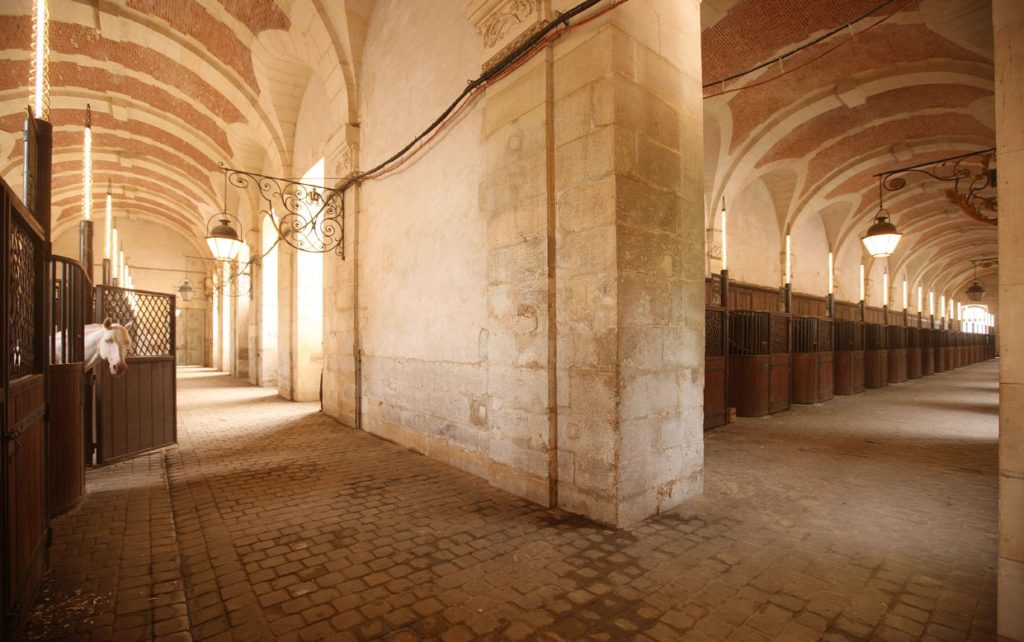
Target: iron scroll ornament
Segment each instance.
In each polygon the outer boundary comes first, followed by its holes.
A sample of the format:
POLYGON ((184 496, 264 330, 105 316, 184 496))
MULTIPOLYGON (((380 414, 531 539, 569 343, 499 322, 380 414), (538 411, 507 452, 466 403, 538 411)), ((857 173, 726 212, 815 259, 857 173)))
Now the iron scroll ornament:
POLYGON ((344 190, 316 185, 290 179, 270 176, 232 168, 220 163, 220 167, 225 173, 227 182, 236 188, 246 190, 255 187, 259 192, 263 205, 259 211, 260 216, 268 216, 274 225, 280 240, 299 251, 325 254, 332 251, 345 260, 345 219, 344 190))
POLYGON ((918 173, 939 181, 953 184, 951 188, 945 190, 945 196, 971 218, 992 225, 998 225, 998 199, 994 191, 997 186, 997 177, 993 162, 995 158, 995 147, 946 158, 935 161, 893 170, 876 175, 880 180, 881 187, 887 192, 901 191, 908 183, 900 174, 918 173), (987 211, 996 216, 987 216, 987 211))

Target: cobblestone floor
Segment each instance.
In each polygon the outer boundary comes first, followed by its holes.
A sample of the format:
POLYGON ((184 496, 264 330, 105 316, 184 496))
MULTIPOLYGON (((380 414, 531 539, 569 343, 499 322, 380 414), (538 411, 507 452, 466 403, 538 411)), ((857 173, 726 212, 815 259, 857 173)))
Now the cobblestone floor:
POLYGON ((606 530, 574 517, 541 508, 491 488, 485 482, 364 433, 349 430, 315 413, 315 405, 285 403, 268 392, 204 369, 182 370, 179 382, 180 446, 89 474, 89 494, 82 506, 56 522, 53 568, 28 629, 34 637, 116 639, 172 638, 214 640, 414 640, 418 639, 663 640, 986 640, 995 638, 997 366, 991 362, 762 419, 746 420, 706 434, 705 496, 629 530, 606 530))

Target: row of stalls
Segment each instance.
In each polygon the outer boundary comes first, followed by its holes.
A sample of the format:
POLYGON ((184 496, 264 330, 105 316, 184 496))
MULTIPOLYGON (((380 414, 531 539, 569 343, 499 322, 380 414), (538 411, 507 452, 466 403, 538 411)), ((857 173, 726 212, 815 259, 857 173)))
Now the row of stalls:
POLYGON ((802 295, 787 295, 787 291, 733 283, 725 285, 717 275, 706 281, 705 402, 704 427, 708 429, 727 424, 731 408, 737 416, 756 417, 788 410, 792 404, 812 404, 830 400, 835 395, 850 395, 995 358, 995 335, 967 333, 915 315, 857 304, 830 302, 827 298, 802 295))
POLYGON ((50 519, 78 505, 86 489, 85 467, 106 464, 176 441, 174 324, 175 310, 173 295, 94 285, 80 262, 52 255, 50 233, 50 145, 52 129, 47 122, 29 119, 25 129, 25 194, 19 195, 0 178, 0 299, 0 384, 0 563, 0 642, 21 638, 26 615, 49 564, 50 519), (87 325, 93 320, 109 317, 129 328, 132 345, 125 361, 128 367, 122 376, 114 377, 104 363, 93 371, 87 370, 86 333, 102 331, 102 325, 87 325))

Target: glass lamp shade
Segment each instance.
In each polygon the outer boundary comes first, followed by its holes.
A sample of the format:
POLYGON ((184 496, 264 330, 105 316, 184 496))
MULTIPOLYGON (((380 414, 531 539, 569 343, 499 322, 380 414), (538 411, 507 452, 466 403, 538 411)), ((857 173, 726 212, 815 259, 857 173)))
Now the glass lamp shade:
POLYGON ((230 220, 226 218, 219 219, 220 224, 212 228, 206 238, 206 240, 214 257, 219 260, 229 261, 234 259, 241 250, 242 245, 237 232, 230 224, 230 220))
POLYGON ((975 281, 966 289, 967 297, 973 301, 980 301, 984 298, 986 291, 983 285, 979 281, 975 281))
POLYGON ((870 226, 862 241, 868 252, 875 258, 882 258, 890 256, 895 250, 902 236, 890 221, 887 212, 881 210, 876 218, 875 223, 870 226))
POLYGON ((194 289, 186 279, 178 289, 178 293, 182 300, 187 302, 191 300, 194 293, 194 289))

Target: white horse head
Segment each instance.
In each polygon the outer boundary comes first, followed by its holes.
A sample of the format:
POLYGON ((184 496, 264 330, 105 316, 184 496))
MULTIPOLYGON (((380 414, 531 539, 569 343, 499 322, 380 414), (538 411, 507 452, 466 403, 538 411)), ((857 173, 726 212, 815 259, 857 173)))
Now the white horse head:
POLYGON ((125 326, 112 322, 111 318, 106 318, 103 323, 100 337, 97 343, 98 355, 100 359, 107 361, 112 375, 116 376, 124 373, 128 367, 125 361, 128 350, 131 345, 131 339, 128 330, 132 323, 125 326))

